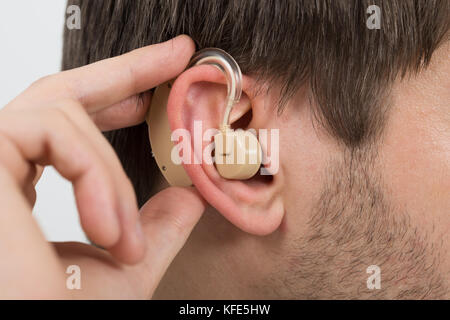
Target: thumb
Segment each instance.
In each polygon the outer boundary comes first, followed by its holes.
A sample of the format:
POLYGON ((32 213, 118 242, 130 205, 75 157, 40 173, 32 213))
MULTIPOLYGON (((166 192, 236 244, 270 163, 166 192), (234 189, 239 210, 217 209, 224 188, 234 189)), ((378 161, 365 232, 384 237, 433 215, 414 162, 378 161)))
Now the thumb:
POLYGON ((186 188, 171 187, 160 192, 149 200, 141 209, 141 220, 147 244, 147 249, 143 264, 144 272, 149 278, 145 285, 145 290, 151 296, 174 258, 184 245, 192 230, 199 220, 205 209, 205 202, 196 190, 192 187, 186 188))

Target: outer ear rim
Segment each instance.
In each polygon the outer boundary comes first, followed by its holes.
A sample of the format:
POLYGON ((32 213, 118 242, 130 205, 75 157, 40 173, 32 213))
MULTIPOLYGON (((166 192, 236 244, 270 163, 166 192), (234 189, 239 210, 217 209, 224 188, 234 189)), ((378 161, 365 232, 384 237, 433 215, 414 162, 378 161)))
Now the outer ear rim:
MULTIPOLYGON (((242 230, 248 233, 256 235, 267 235, 275 231, 281 224, 284 214, 267 215, 258 219, 251 219, 252 214, 245 214, 250 209, 239 206, 223 191, 213 182, 201 164, 183 164, 183 166, 194 185, 207 202, 214 207, 228 220, 242 230)), ((182 114, 182 110, 190 85, 197 82, 211 82, 221 84, 226 84, 223 74, 213 66, 207 65, 200 65, 187 70, 178 77, 172 86, 168 101, 167 110, 170 126, 172 131, 179 129, 186 129, 183 123, 182 114)), ((251 85, 248 77, 244 76, 243 83, 243 91, 247 93, 246 89, 250 92, 251 85)), ((243 181, 233 180, 232 183, 243 184, 243 181)))

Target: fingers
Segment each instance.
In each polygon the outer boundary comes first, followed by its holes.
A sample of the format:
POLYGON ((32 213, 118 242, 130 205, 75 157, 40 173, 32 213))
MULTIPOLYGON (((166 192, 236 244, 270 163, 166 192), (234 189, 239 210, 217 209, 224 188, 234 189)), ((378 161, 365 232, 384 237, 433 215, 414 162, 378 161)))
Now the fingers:
MULTIPOLYGON (((61 175, 73 182, 77 204, 80 214, 81 223, 85 231, 92 241, 106 248, 117 246, 121 238, 120 216, 132 217, 137 215, 137 208, 132 197, 131 205, 129 199, 121 194, 121 189, 117 188, 117 177, 112 177, 118 173, 110 168, 105 162, 104 157, 105 151, 99 152, 99 143, 95 144, 58 108, 8 112, 3 114, 0 123, 0 133, 8 138, 20 151, 25 160, 42 165, 52 164, 61 175)), ((127 260, 129 256, 117 256, 123 262, 133 262, 137 258, 127 260)), ((128 248, 133 252, 139 252, 139 249, 128 248)))
POLYGON ((151 95, 150 91, 140 95, 135 95, 100 111, 90 115, 93 121, 102 132, 104 132, 137 125, 141 123, 145 120, 145 116, 148 110, 150 103, 151 95))
POLYGON ((178 188, 172 187, 162 191, 150 199, 141 210, 141 219, 147 243, 147 248, 144 262, 141 266, 142 270, 134 270, 141 279, 143 273, 147 279, 141 283, 145 286, 144 292, 152 295, 171 262, 185 243, 188 237, 200 218, 205 209, 205 202, 194 188, 178 188))
POLYGON ((142 48, 121 56, 102 61, 91 65, 50 76, 38 81, 4 108, 0 120, 0 134, 7 138, 21 155, 29 172, 15 168, 16 172, 22 172, 25 177, 18 178, 31 183, 24 183, 23 193, 30 203, 34 202, 35 195, 32 186, 40 172, 33 165, 53 165, 62 176, 73 182, 82 227, 93 242, 108 249, 123 262, 135 263, 144 253, 142 234, 134 192, 114 152, 90 121, 88 115, 104 130, 111 130, 137 124, 143 121, 150 97, 149 93, 143 96, 142 107, 138 103, 137 95, 175 77, 185 69, 196 47, 188 36, 181 36, 167 42, 142 48), (57 107, 48 108, 49 104, 57 107))
POLYGON ((144 121, 146 112, 150 103, 150 95, 147 91, 162 83, 175 77, 185 69, 195 49, 194 43, 188 36, 182 35, 166 42, 141 48, 120 56, 68 71, 45 77, 37 81, 23 93, 7 105, 4 109, 25 109, 31 107, 44 107, 57 101, 72 100, 83 105, 85 109, 102 131, 107 131, 136 125, 144 121))
POLYGON ((144 92, 158 85, 175 77, 185 69, 195 49, 193 41, 187 36, 182 35, 163 43, 145 47, 117 57, 105 60, 89 65, 43 78, 28 89, 22 96, 11 103, 18 106, 21 102, 40 101, 49 101, 49 96, 54 100, 70 99, 80 102, 90 115, 136 94, 144 92))
POLYGON ((142 257, 144 253, 144 241, 139 219, 138 207, 133 187, 113 149, 90 118, 84 111, 82 106, 69 101, 61 104, 64 106, 59 107, 67 116, 72 121, 77 124, 83 134, 85 139, 89 141, 102 159, 113 181, 113 185, 119 201, 117 211, 121 228, 121 235, 119 241, 113 246, 108 249, 116 256, 127 262, 132 263, 139 261, 142 257))
POLYGON ((32 165, 25 159, 23 158, 21 153, 10 139, 6 136, 0 132, 0 165, 4 168, 8 170, 17 183, 20 188, 24 188, 26 184, 30 182, 30 178, 35 172, 32 165))
POLYGON ((59 243, 55 245, 58 253, 62 260, 64 265, 77 264, 83 269, 83 290, 79 292, 74 292, 74 298, 100 298, 115 299, 128 298, 147 299, 152 297, 153 293, 171 262, 185 243, 189 235, 201 216, 205 208, 205 203, 199 194, 192 188, 169 188, 152 197, 141 210, 141 218, 147 244, 146 255, 142 262, 133 266, 126 266, 118 264, 108 255, 103 251, 93 247, 81 244, 67 243, 59 243))
POLYGON ((31 164, 23 158, 21 154, 14 144, 7 138, 0 133, 0 155, 4 155, 0 159, 0 166, 8 171, 10 175, 14 178, 19 188, 21 188, 30 205, 33 206, 36 199, 36 192, 32 183, 37 173, 35 166, 31 164))
POLYGON ((57 298, 63 296, 65 280, 55 252, 48 245, 31 215, 31 209, 22 192, 17 180, 9 169, 0 164, 0 202, 1 206, 0 223, 0 254, 1 258, 0 269, 0 299, 37 298, 57 298))

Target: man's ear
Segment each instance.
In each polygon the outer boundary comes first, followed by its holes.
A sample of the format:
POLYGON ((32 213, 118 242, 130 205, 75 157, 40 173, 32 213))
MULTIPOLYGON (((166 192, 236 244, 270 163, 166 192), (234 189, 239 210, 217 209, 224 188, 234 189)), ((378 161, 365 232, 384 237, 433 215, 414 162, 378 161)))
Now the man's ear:
MULTIPOLYGON (((227 219, 236 226, 249 233, 259 235, 265 235, 273 232, 278 228, 284 216, 284 207, 281 194, 282 179, 280 175, 270 176, 261 176, 259 171, 254 178, 247 180, 230 180, 222 178, 217 171, 214 164, 206 160, 203 154, 209 154, 213 139, 211 134, 204 135, 208 129, 218 129, 223 119, 225 108, 227 89, 225 77, 219 69, 210 65, 204 65, 190 68, 178 77, 172 87, 168 102, 168 113, 169 121, 172 131, 179 129, 186 129, 190 134, 191 143, 183 144, 183 148, 189 147, 188 153, 196 156, 198 161, 183 165, 194 185, 208 203, 214 207, 227 219)), ((254 99, 252 79, 244 75, 243 82, 243 92, 240 102, 235 105, 230 116, 230 121, 232 128, 250 129, 265 129, 260 127, 257 119, 263 119, 265 114, 255 114, 267 111, 263 106, 256 106, 256 102, 264 99, 254 99)), ((188 150, 182 150, 183 155, 188 150)))

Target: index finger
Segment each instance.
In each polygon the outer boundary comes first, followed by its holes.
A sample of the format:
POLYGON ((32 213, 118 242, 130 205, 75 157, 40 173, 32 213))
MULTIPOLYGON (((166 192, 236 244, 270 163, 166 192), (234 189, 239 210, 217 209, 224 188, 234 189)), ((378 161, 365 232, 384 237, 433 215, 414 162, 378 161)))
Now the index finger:
POLYGON ((185 69, 196 47, 193 42, 187 35, 182 35, 168 41, 134 50, 126 54, 94 63, 89 65, 49 76, 37 81, 25 94, 32 95, 33 101, 47 101, 50 96, 52 100, 67 99, 76 100, 84 106, 88 113, 96 112, 136 94, 144 92, 175 77, 185 69))

